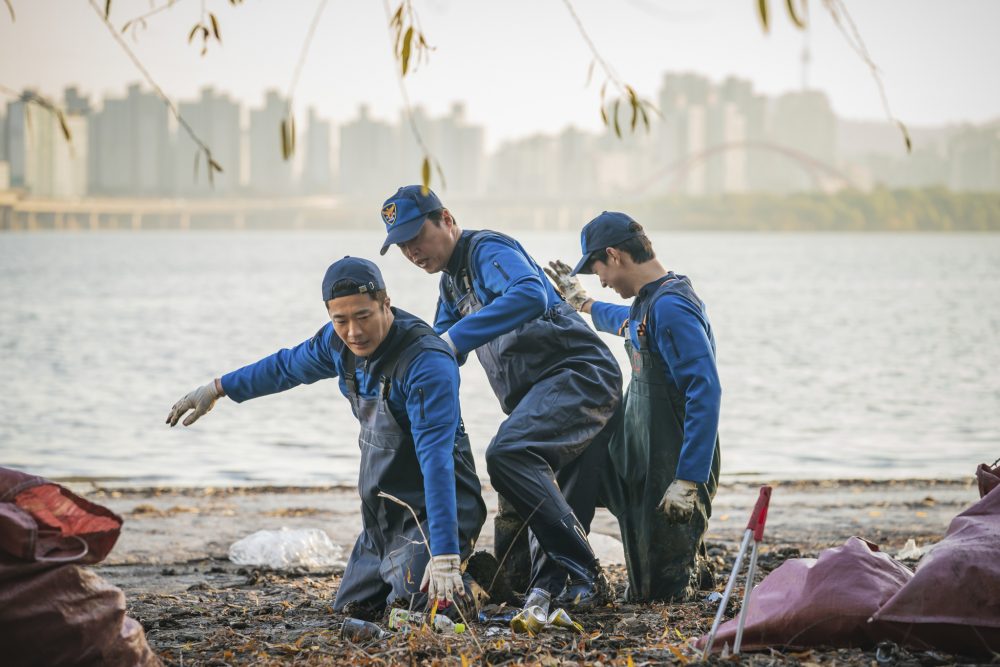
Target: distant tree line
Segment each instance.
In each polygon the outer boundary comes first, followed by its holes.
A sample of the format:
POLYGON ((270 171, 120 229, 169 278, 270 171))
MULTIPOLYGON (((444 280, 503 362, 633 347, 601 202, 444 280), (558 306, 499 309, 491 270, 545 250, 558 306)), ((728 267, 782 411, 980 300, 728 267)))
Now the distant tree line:
POLYGON ((625 205, 641 223, 652 229, 817 231, 1000 231, 1000 192, 954 192, 942 187, 915 189, 897 189, 877 188, 871 191, 846 190, 830 195, 820 193, 723 195, 711 197, 693 197, 671 196, 625 205))

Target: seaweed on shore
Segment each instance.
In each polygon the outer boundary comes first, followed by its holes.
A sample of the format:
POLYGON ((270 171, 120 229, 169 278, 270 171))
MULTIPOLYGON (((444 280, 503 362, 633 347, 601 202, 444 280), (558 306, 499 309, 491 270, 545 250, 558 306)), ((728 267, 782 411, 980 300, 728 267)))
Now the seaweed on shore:
MULTIPOLYGON (((583 637, 560 631, 546 631, 537 636, 514 635, 506 627, 475 624, 465 635, 437 635, 427 630, 356 645, 340 638, 339 630, 345 616, 332 610, 340 576, 300 572, 279 572, 240 568, 221 561, 195 561, 185 567, 163 571, 162 576, 194 575, 197 582, 178 592, 150 592, 130 594, 128 613, 142 622, 150 644, 167 665, 390 665, 399 664, 422 665, 616 665, 631 666, 698 663, 700 658, 692 641, 710 628, 717 604, 703 600, 678 604, 631 604, 620 602, 573 616, 587 630, 583 637)), ((894 646, 881 652, 844 649, 757 653, 727 658, 713 657, 703 664, 782 665, 873 667, 955 664, 955 657, 929 652, 913 654, 894 646)), ((789 557, 799 556, 797 548, 775 549, 761 559, 761 578, 789 557)), ((732 555, 725 546, 712 544, 710 549, 722 572, 732 566, 732 555)), ((619 566, 606 570, 619 597, 625 588, 625 569, 619 566)), ((729 618, 737 611, 735 602, 726 610, 729 618)))

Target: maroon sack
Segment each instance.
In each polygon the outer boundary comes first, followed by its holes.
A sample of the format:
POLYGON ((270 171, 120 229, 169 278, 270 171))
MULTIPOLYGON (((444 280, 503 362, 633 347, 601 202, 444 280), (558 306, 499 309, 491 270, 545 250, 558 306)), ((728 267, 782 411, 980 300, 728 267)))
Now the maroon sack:
POLYGON ((39 477, 0 467, 0 551, 22 561, 35 562, 73 562, 91 564, 103 560, 112 549, 119 535, 122 519, 108 509, 84 499, 61 486, 39 477))
POLYGON ((964 655, 988 655, 992 652, 1000 652, 1000 487, 994 487, 985 497, 953 519, 945 536, 920 560, 914 577, 873 615, 877 621, 890 624, 895 639, 917 648, 934 648, 964 655))
MULTIPOLYGON (((868 622, 871 615, 914 576, 909 569, 878 550, 878 546, 853 536, 842 546, 825 550, 816 558, 789 559, 766 577, 753 591, 747 611, 741 650, 754 650, 775 647, 800 648, 821 645, 840 647, 871 647, 880 637, 879 629, 868 622)), ((721 650, 726 643, 732 648, 738 623, 736 619, 721 624, 712 649, 721 650)), ((708 636, 698 639, 697 647, 704 648, 708 636)))
POLYGON ((1000 460, 992 466, 985 464, 980 464, 977 468, 976 474, 980 496, 984 497, 1000 484, 1000 460))
POLYGON ((6 667, 34 666, 97 665, 112 667, 155 667, 161 663, 148 646, 141 625, 125 615, 124 593, 94 573, 78 565, 100 562, 110 552, 118 537, 123 520, 108 509, 91 502, 48 480, 0 467, 0 645, 3 649, 2 664, 6 667))

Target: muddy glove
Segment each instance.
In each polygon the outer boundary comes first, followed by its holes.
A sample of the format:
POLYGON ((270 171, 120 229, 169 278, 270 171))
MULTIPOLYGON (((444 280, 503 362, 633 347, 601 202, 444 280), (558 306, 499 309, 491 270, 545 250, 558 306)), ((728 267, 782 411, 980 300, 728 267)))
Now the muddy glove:
POLYGON ((183 426, 189 426, 206 413, 211 410, 217 399, 223 395, 219 381, 217 379, 187 394, 173 406, 166 420, 171 427, 175 426, 180 418, 190 410, 194 411, 183 420, 183 426))
POLYGON ((668 487, 661 500, 658 509, 665 514, 670 521, 677 523, 685 523, 691 519, 698 496, 698 483, 680 479, 674 479, 668 487))
POLYGON ((458 554, 432 556, 425 569, 421 583, 421 590, 427 590, 429 603, 436 599, 443 599, 449 602, 454 601, 456 595, 464 597, 465 590, 461 572, 461 560, 458 554))
POLYGON ((577 277, 570 275, 572 268, 561 261, 549 262, 549 268, 543 269, 555 284, 558 290, 569 304, 579 312, 590 298, 577 277))

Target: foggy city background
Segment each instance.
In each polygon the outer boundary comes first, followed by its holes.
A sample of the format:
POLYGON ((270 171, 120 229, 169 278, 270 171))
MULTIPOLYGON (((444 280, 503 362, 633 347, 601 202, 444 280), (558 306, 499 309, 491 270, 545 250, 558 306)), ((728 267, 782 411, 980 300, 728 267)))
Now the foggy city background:
MULTIPOLYGON (((475 206, 480 226, 568 230, 596 209, 629 207, 649 227, 704 229, 996 229, 996 203, 978 195, 1000 191, 1000 95, 990 76, 1000 61, 1000 50, 984 25, 1000 17, 996 4, 969 2, 960 26, 936 22, 944 10, 933 3, 884 2, 853 8, 882 74, 894 115, 908 125, 915 149, 907 155, 900 130, 884 115, 876 86, 857 56, 847 49, 822 10, 802 33, 778 21, 763 35, 748 2, 714 7, 636 0, 616 6, 586 3, 578 11, 607 56, 657 109, 648 132, 640 128, 619 138, 598 120, 600 73, 586 81, 590 58, 561 8, 511 2, 505 11, 480 3, 428 2, 424 30, 441 41, 406 83, 413 102, 413 120, 444 175, 431 183, 447 200, 475 206), (528 15, 526 39, 506 40, 505 24, 528 15), (903 16, 905 37, 885 22, 903 16), (642 49, 626 49, 628 41, 645 37, 642 49)), ((293 105, 284 90, 313 8, 298 6, 219 7, 224 39, 202 55, 183 38, 198 9, 178 3, 126 32, 127 39, 225 170, 208 183, 206 164, 195 165, 198 149, 135 71, 84 3, 60 7, 60 22, 45 21, 54 4, 21 5, 17 23, 0 26, 5 43, 0 82, 11 91, 42 94, 63 107, 73 140, 67 144, 56 116, 20 99, 8 99, 0 118, 0 228, 351 228, 373 223, 378 202, 400 183, 418 181, 422 152, 401 109, 381 7, 331 8, 320 22, 293 105), (279 125, 290 107, 298 123, 298 142, 293 160, 281 159, 279 125), (34 34, 66 38, 30 59, 15 56, 28 48, 34 34)), ((117 2, 111 23, 118 27, 153 6, 143 2, 117 2)))
MULTIPOLYGON (((721 426, 726 476, 841 477, 955 477, 964 473, 968 456, 986 459, 1000 436, 999 345, 1000 231, 1000 39, 1000 4, 980 0, 954 4, 893 0, 851 4, 852 15, 881 74, 891 111, 909 130, 914 150, 909 154, 866 66, 845 42, 821 4, 813 3, 807 30, 797 30, 778 9, 766 34, 752 2, 582 1, 573 5, 605 60, 659 112, 620 138, 600 120, 601 71, 586 80, 592 56, 562 2, 418 2, 422 26, 434 48, 404 80, 415 123, 443 172, 430 183, 464 228, 510 230, 540 262, 577 257, 581 225, 603 210, 625 210, 647 228, 665 265, 691 277, 711 312, 725 394, 721 426), (938 234, 870 233, 901 231, 981 232, 938 234)), ((187 43, 201 3, 115 0, 110 21, 224 169, 209 185, 204 157, 179 126, 87 2, 14 2, 16 21, 0 20, 0 282, 0 379, 12 397, 0 414, 0 460, 45 474, 151 483, 324 483, 356 479, 358 449, 349 411, 332 384, 220 408, 193 429, 161 429, 164 411, 190 386, 310 337, 327 316, 317 298, 317 281, 330 261, 345 254, 375 257, 385 230, 377 214, 385 197, 402 184, 419 182, 422 156, 405 113, 384 8, 377 2, 331 3, 319 22, 291 100, 292 78, 317 3, 208 2, 220 19, 221 41, 187 43), (298 129, 294 158, 281 159, 280 125, 291 107, 298 129), (57 116, 24 99, 27 90, 64 108, 72 142, 65 142, 57 116), (125 23, 158 8, 165 9, 123 33, 125 23)), ((437 276, 422 275, 394 250, 379 260, 395 304, 424 318, 433 318, 437 276)), ((463 408, 478 460, 503 417, 474 359, 461 375, 463 408)), ((589 275, 583 278, 595 297, 616 300, 589 275)), ((627 368, 619 339, 605 340, 627 368)))

